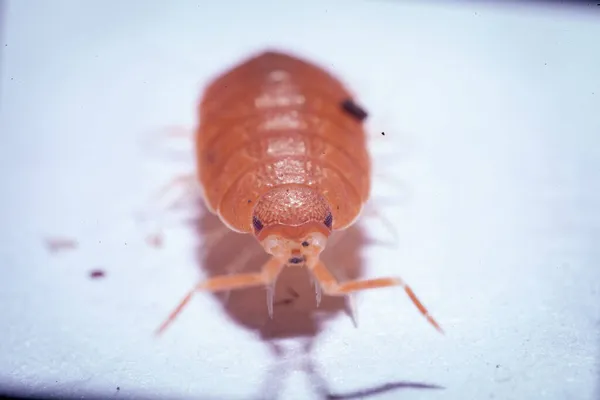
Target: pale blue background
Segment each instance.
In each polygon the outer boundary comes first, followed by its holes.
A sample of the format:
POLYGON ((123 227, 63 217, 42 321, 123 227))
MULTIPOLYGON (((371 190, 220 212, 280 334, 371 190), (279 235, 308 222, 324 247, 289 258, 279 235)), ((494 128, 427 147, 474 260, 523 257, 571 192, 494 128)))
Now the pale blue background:
MULTIPOLYGON (((191 156, 177 163, 151 153, 140 138, 167 125, 193 126, 195 105, 206 82, 223 69, 268 46, 288 50, 324 65, 347 82, 372 114, 367 126, 375 137, 373 149, 377 171, 401 181, 410 195, 383 211, 399 233, 399 248, 365 248, 366 276, 402 275, 413 287, 448 333, 443 337, 428 326, 401 292, 387 289, 358 296, 359 329, 342 315, 319 334, 311 354, 333 393, 346 393, 395 381, 427 382, 446 389, 388 391, 380 399, 592 399, 599 374, 600 274, 600 17, 598 8, 551 9, 434 2, 316 1, 10 1, 3 28, 0 112, 0 173, 3 187, 0 216, 0 384, 7 389, 76 395, 93 394, 131 399, 141 392, 163 398, 245 398, 256 396, 273 362, 264 342, 226 318, 210 296, 198 296, 165 337, 156 341, 150 334, 199 275, 190 248, 194 241, 187 229, 174 227, 162 252, 147 248, 131 215, 146 204, 150 195, 175 174, 194 168, 191 156), (81 238, 79 251, 53 257, 45 250, 43 237, 56 234, 81 238), (104 281, 90 281, 85 273, 96 265, 108 271, 104 281)), ((294 372, 281 382, 281 399, 309 399, 316 394, 303 372, 294 372)), ((389 234, 376 219, 365 222, 368 232, 384 237, 389 234)), ((398 194, 398 190, 376 180, 375 193, 398 194)))

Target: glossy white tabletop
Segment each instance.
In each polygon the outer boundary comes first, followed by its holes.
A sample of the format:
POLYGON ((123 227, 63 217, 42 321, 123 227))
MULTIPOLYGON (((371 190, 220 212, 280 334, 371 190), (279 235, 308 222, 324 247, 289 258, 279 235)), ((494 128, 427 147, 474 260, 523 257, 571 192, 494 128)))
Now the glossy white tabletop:
POLYGON ((600 266, 600 8, 547 9, 542 6, 500 7, 453 2, 317 1, 288 2, 243 1, 11 1, 5 9, 0 90, 0 174, 3 186, 0 213, 0 383, 3 391, 64 396, 241 399, 255 398, 310 399, 326 394, 349 397, 379 393, 377 399, 593 399, 599 375, 600 266), (370 113, 367 123, 375 168, 373 204, 397 231, 395 245, 367 244, 395 238, 380 219, 370 217, 326 255, 330 263, 356 277, 403 276, 447 332, 441 336, 426 322, 400 288, 372 291, 357 295, 358 329, 336 299, 326 299, 317 311, 305 271, 290 270, 280 279, 274 321, 267 320, 264 288, 231 294, 228 300, 208 294, 198 294, 176 322, 159 340, 151 334, 195 281, 223 270, 241 246, 253 246, 252 239, 229 234, 206 254, 196 248, 214 217, 186 222, 198 200, 188 203, 188 211, 165 214, 164 247, 148 247, 144 237, 154 226, 135 222, 135 215, 150 208, 151 196, 172 177, 195 170, 191 141, 157 138, 166 126, 194 128, 196 104, 206 83, 223 70, 264 49, 285 50, 322 65, 345 81, 370 113), (49 252, 45 240, 50 237, 75 238, 79 246, 72 251, 49 252), (91 279, 93 269, 103 270, 105 277, 91 279))

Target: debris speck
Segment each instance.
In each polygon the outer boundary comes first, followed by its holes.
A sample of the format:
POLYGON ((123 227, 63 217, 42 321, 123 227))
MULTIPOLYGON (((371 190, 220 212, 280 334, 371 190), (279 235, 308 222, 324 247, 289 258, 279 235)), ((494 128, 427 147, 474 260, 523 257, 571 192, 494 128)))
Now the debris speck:
POLYGON ((72 250, 76 249, 78 247, 78 243, 74 239, 66 238, 48 238, 44 241, 46 241, 46 245, 48 249, 51 253, 57 253, 61 251, 72 250))
POLYGON ((156 248, 160 248, 163 246, 164 242, 163 236, 159 233, 155 234, 147 235, 146 239, 146 243, 150 246, 156 248))
POLYGON ((104 271, 99 269, 95 269, 90 272, 90 277, 94 279, 96 279, 101 278, 105 276, 105 272, 104 271))

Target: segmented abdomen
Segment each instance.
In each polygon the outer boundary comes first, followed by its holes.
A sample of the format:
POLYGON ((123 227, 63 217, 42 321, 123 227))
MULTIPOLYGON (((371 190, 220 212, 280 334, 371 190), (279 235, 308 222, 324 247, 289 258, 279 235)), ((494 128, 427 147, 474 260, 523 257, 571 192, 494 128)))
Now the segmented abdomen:
POLYGON ((294 57, 276 52, 266 52, 247 61, 216 79, 206 90, 199 111, 200 122, 196 137, 197 160, 200 180, 208 207, 233 229, 242 232, 250 232, 251 213, 257 198, 274 186, 292 183, 306 184, 317 188, 330 201, 335 229, 344 228, 355 220, 368 197, 370 188, 370 162, 366 146, 366 138, 361 121, 343 110, 342 103, 352 97, 342 84, 322 69, 294 57))

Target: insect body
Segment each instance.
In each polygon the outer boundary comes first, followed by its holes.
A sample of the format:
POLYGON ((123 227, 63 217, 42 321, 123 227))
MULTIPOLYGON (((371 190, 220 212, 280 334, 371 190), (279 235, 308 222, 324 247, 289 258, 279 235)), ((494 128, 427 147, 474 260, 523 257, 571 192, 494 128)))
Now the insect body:
POLYGON ((241 233, 253 234, 271 258, 263 267, 261 272, 214 277, 195 286, 158 330, 163 331, 188 302, 195 291, 205 290, 215 292, 262 285, 267 287, 267 306, 272 317, 273 289, 279 272, 286 266, 308 268, 322 291, 329 295, 343 295, 366 289, 401 285, 418 308, 437 329, 441 330, 408 286, 399 278, 384 278, 338 283, 319 257, 333 230, 345 230, 356 221, 369 197, 371 182, 371 167, 363 121, 367 115, 352 99, 352 95, 339 81, 320 68, 294 57, 276 52, 265 52, 243 63, 216 79, 206 90, 199 108, 200 122, 196 132, 197 171, 207 207, 231 229, 241 233))

